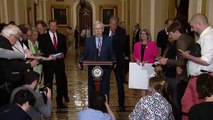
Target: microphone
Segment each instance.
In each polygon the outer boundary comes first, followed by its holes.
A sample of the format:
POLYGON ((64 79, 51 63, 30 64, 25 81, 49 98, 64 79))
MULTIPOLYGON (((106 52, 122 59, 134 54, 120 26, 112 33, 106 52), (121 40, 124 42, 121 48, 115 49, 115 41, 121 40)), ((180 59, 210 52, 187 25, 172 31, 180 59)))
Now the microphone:
POLYGON ((99 58, 99 50, 100 49, 96 48, 96 59, 98 62, 99 58))

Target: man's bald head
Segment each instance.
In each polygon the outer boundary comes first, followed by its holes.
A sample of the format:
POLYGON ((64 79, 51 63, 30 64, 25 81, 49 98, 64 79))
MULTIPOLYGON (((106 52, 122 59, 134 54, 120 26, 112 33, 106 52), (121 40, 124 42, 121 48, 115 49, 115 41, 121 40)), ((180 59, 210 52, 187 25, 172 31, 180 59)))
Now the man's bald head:
POLYGON ((198 13, 200 14, 196 14, 193 16, 192 17, 190 21, 191 22, 196 23, 194 24, 202 23, 208 25, 208 20, 206 16, 202 14, 198 13))
POLYGON ((192 17, 189 22, 190 23, 191 31, 193 31, 197 34, 199 35, 200 34, 209 26, 207 17, 204 15, 200 14, 196 14, 193 16, 192 17))

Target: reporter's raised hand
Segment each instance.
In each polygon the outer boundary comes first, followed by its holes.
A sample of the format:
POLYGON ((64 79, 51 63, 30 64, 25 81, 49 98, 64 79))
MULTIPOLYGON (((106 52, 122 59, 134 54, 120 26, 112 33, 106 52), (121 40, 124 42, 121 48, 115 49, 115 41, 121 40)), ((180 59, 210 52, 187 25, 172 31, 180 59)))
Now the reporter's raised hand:
POLYGON ((155 72, 158 73, 162 71, 162 67, 160 66, 156 66, 154 69, 155 72))
POLYGON ((108 98, 106 94, 105 95, 105 99, 106 99, 105 104, 106 106, 110 105, 108 103, 108 98))
POLYGON ((47 94, 47 98, 50 99, 51 99, 51 92, 50 88, 46 87, 48 91, 47 94))
POLYGON ((81 62, 78 63, 78 68, 82 70, 83 68, 83 66, 81 62))
POLYGON ((64 54, 62 53, 58 56, 56 57, 59 59, 64 58, 64 54))
POLYGON ((33 59, 35 60, 30 61, 31 67, 34 67, 38 65, 39 63, 37 59, 33 59))
POLYGON ((160 64, 164 65, 168 64, 167 63, 168 58, 164 58, 163 57, 159 58, 159 60, 160 64))
POLYGON ((50 55, 47 57, 42 57, 42 60, 46 61, 53 60, 57 59, 52 56, 54 55, 50 55))
POLYGON ((142 61, 141 64, 143 66, 146 64, 144 63, 148 63, 146 61, 142 61))
POLYGON ((182 54, 182 55, 184 58, 189 59, 190 55, 190 53, 189 55, 190 51, 183 51, 180 49, 177 50, 182 54))
POLYGON ((141 63, 139 59, 136 59, 136 62, 139 66, 141 63))

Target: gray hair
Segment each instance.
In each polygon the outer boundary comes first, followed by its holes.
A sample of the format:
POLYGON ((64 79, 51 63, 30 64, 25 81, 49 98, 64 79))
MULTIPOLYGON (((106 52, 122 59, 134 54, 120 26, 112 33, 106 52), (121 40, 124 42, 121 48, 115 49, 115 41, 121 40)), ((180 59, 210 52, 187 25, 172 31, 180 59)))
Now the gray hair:
POLYGON ((5 26, 1 33, 1 35, 2 35, 7 38, 11 35, 13 35, 17 37, 19 37, 21 34, 21 30, 15 25, 10 25, 12 24, 5 26))
POLYGON ((100 24, 103 29, 104 27, 104 26, 102 22, 100 21, 95 21, 94 26, 93 24, 93 28, 97 27, 95 26, 99 24, 99 26, 100 24))
POLYGON ((114 15, 112 15, 109 19, 109 21, 116 21, 116 23, 119 23, 119 19, 118 16, 114 15))

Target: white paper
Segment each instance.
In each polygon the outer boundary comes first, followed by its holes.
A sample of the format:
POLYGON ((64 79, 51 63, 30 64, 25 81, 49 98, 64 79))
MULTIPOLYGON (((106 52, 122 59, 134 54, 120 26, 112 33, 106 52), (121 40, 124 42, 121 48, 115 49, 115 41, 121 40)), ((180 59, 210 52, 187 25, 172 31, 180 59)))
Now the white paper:
POLYGON ((132 62, 130 62, 129 65, 129 88, 136 89, 148 89, 149 78, 153 76, 154 76, 155 72, 153 66, 152 68, 152 64, 148 63, 147 63, 143 66, 137 64, 132 62))

